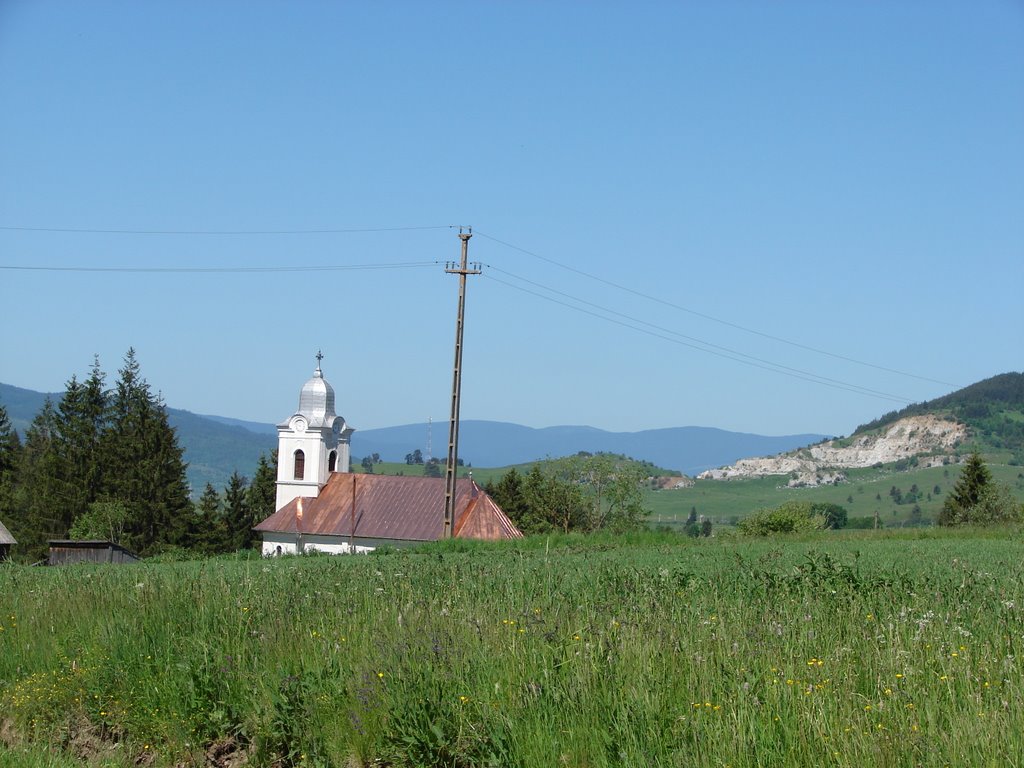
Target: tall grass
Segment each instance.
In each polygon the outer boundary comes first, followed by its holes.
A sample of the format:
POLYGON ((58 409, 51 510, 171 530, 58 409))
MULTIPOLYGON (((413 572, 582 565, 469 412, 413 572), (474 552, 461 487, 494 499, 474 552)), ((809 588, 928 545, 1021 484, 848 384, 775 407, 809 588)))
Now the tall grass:
POLYGON ((98 765, 200 765, 233 753, 255 765, 537 766, 1018 765, 1024 752, 1024 706, 1018 657, 1024 637, 1024 546, 1018 536, 825 537, 785 541, 695 541, 646 533, 631 541, 558 537, 494 546, 452 544, 374 556, 231 560, 56 569, 0 568, 0 765, 60 766, 88 757, 98 765))

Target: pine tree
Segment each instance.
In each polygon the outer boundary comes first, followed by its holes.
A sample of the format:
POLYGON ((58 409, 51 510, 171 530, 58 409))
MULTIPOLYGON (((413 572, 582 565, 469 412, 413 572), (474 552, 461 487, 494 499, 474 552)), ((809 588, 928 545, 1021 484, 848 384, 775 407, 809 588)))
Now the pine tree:
POLYGON ((107 498, 124 502, 130 511, 126 541, 140 554, 149 554, 165 547, 185 543, 185 533, 191 508, 182 450, 160 399, 151 393, 148 383, 142 378, 134 350, 129 348, 111 400, 110 423, 102 438, 102 488, 107 498))
POLYGON ((194 551, 207 555, 219 554, 231 551, 230 538, 226 521, 223 514, 220 497, 212 484, 208 482, 193 514, 189 516, 189 524, 185 545, 194 551))
POLYGON ((12 426, 6 408, 0 403, 0 473, 15 471, 20 457, 21 443, 17 433, 12 426))
POLYGON ((224 493, 225 509, 225 515, 228 531, 229 541, 231 550, 245 549, 250 547, 256 535, 252 531, 252 518, 247 497, 247 479, 236 471, 231 476, 224 493))
MULTIPOLYGON (((277 450, 271 452, 269 462, 264 454, 260 456, 258 466, 248 490, 247 500, 252 526, 260 523, 276 511, 277 450)), ((252 543, 258 539, 257 534, 252 534, 252 543)))
POLYGON ((528 518, 529 509, 526 497, 524 493, 524 482, 522 477, 514 467, 501 477, 497 484, 488 483, 485 490, 494 500, 506 515, 522 530, 522 526, 528 518))
POLYGON ((17 476, 17 470, 21 460, 22 446, 17 433, 12 427, 5 407, 0 404, 0 522, 5 521, 9 522, 13 520, 15 512, 15 484, 17 476))
POLYGON ((47 540, 65 538, 72 522, 59 514, 64 506, 58 475, 61 458, 58 451, 57 415, 51 399, 47 398, 26 432, 25 443, 20 453, 20 460, 16 471, 10 527, 12 533, 19 543, 19 550, 22 556, 32 561, 41 559, 47 555, 47 540))
POLYGON ((980 455, 975 452, 968 458, 954 487, 946 497, 938 518, 938 525, 985 524, 1020 520, 1021 508, 1006 486, 993 481, 991 474, 980 455))
POLYGON ((65 392, 58 406, 57 430, 58 434, 58 450, 62 457, 59 477, 65 502, 64 514, 70 522, 87 512, 89 505, 98 500, 101 489, 100 441, 106 425, 108 410, 108 397, 104 384, 105 377, 100 369, 98 358, 94 358, 92 370, 86 382, 80 383, 75 375, 67 382, 65 392))
POLYGON ((938 518, 939 525, 956 525, 968 522, 970 509, 978 504, 981 499, 985 489, 991 483, 991 474, 978 453, 973 453, 968 459, 963 468, 959 477, 950 493, 946 498, 938 518))

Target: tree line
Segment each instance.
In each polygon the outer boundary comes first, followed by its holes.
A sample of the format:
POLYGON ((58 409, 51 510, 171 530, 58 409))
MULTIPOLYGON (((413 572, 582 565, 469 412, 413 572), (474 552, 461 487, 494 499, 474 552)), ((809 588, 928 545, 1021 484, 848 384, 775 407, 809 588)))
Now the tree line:
POLYGON ((193 504, 185 474, 186 464, 174 429, 169 424, 164 403, 143 377, 134 349, 128 349, 113 388, 109 388, 97 357, 83 381, 73 374, 56 404, 48 397, 21 439, 10 423, 6 409, 0 404, 0 516, 20 544, 16 550, 21 559, 33 561, 45 558, 48 540, 70 538, 112 540, 143 556, 178 547, 210 555, 250 547, 257 542, 251 527, 274 512, 276 485, 276 456, 262 457, 251 484, 236 471, 221 495, 209 483, 197 504, 193 504))
POLYGON ((646 512, 642 506, 642 488, 647 476, 637 463, 619 456, 603 453, 591 454, 583 452, 577 455, 535 464, 525 475, 512 468, 496 482, 487 482, 485 490, 524 534, 608 530, 620 532, 643 527, 646 512))

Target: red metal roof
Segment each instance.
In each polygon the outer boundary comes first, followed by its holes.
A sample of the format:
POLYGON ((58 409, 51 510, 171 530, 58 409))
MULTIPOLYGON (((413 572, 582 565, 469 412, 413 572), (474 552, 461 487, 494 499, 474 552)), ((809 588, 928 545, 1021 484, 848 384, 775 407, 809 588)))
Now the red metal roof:
MULTIPOLYGON (((293 500, 255 527, 257 532, 283 532, 413 541, 431 541, 441 539, 443 532, 445 482, 443 478, 413 477, 344 473, 333 473, 317 497, 304 497, 293 500), (298 511, 300 502, 302 506, 301 519, 298 511)), ((462 479, 456 485, 454 528, 454 537, 491 540, 523 537, 521 533, 493 500, 472 479, 462 479)))

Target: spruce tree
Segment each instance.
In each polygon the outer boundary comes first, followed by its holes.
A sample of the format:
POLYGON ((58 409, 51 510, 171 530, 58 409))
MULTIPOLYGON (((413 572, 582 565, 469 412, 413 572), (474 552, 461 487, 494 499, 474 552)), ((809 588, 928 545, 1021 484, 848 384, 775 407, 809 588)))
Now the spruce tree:
POLYGON ((979 454, 975 452, 968 458, 954 487, 946 497, 938 518, 938 525, 986 524, 1019 521, 1022 514, 1021 506, 1013 497, 1008 487, 994 481, 990 472, 979 454))
MULTIPOLYGON (((266 456, 261 454, 257 469, 248 490, 248 503, 252 526, 260 523, 276 511, 277 450, 271 452, 269 462, 266 456)), ((253 542, 258 538, 254 533, 253 542)))
POLYGON ((15 512, 15 484, 22 451, 21 443, 17 433, 12 427, 5 407, 0 404, 0 522, 9 523, 13 520, 15 512))
POLYGON ((183 545, 191 507, 182 450, 160 399, 151 393, 148 383, 142 378, 134 350, 129 348, 111 399, 110 423, 102 438, 102 486, 106 498, 124 502, 131 511, 126 533, 129 545, 141 554, 150 554, 168 546, 183 545))
POLYGON ((945 500, 938 518, 939 525, 957 525, 969 522, 971 509, 979 503, 986 489, 991 482, 991 474, 978 453, 975 452, 968 458, 954 487, 945 500))
POLYGON ((225 512, 231 550, 245 549, 250 547, 255 537, 252 531, 252 518, 247 497, 247 479, 236 471, 229 478, 229 483, 224 492, 225 512))
POLYGON ((51 400, 47 398, 26 432, 25 443, 20 453, 20 460, 16 471, 10 527, 12 533, 19 543, 19 551, 23 557, 32 561, 44 558, 48 551, 47 540, 66 538, 71 521, 60 513, 65 508, 58 477, 61 458, 58 451, 57 413, 51 400))
POLYGON ((496 484, 488 483, 485 489, 507 516, 522 530, 524 525, 530 528, 528 502, 524 492, 524 479, 514 467, 502 476, 496 484))
POLYGON ((194 551, 207 555, 220 554, 231 550, 229 533, 222 509, 220 496, 211 483, 207 483, 203 493, 195 509, 195 513, 189 516, 190 523, 188 530, 186 546, 194 551))
POLYGON ((98 500, 101 489, 100 445, 108 414, 108 397, 104 384, 105 377, 100 369, 98 358, 95 358, 89 378, 81 384, 75 375, 67 382, 65 392, 58 406, 57 430, 58 434, 58 449, 62 457, 59 477, 65 501, 64 514, 71 522, 88 511, 89 505, 98 500))
POLYGON ((15 472, 20 455, 21 443, 17 433, 12 426, 5 406, 0 403, 0 472, 15 472))

